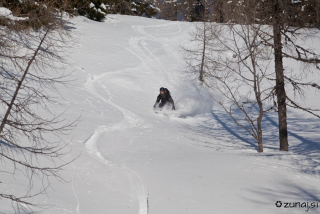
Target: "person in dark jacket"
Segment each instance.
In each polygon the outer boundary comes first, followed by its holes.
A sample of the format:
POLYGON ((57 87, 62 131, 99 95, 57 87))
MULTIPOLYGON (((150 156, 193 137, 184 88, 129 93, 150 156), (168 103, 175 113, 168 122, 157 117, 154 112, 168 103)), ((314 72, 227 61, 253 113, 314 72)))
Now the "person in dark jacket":
POLYGON ((195 7, 195 15, 196 21, 202 21, 204 17, 204 8, 203 4, 199 1, 198 1, 195 7))
POLYGON ((174 102, 171 96, 169 91, 167 91, 169 90, 163 87, 160 88, 160 93, 157 97, 156 103, 155 103, 153 107, 156 108, 156 106, 159 102, 159 108, 161 109, 167 102, 167 101, 171 102, 173 106, 172 109, 175 110, 175 107, 174 102))

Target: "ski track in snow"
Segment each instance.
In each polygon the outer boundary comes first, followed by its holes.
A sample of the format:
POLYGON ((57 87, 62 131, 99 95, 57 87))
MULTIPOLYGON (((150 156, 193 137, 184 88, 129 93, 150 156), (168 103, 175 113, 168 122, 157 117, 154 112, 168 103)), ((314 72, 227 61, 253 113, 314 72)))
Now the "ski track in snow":
MULTIPOLYGON (((150 69, 157 70, 159 71, 157 72, 164 74, 167 83, 171 83, 172 85, 172 82, 167 73, 167 68, 165 68, 163 64, 160 60, 154 53, 156 50, 151 50, 147 47, 146 42, 148 41, 152 41, 158 44, 158 46, 162 47, 164 51, 168 54, 172 52, 172 50, 166 50, 156 38, 150 34, 144 29, 149 28, 151 28, 158 29, 162 27, 167 27, 171 25, 176 26, 175 24, 169 23, 165 23, 167 24, 163 24, 152 26, 146 26, 136 25, 132 26, 132 29, 140 34, 140 36, 138 37, 131 37, 129 43, 132 49, 125 48, 128 50, 137 57, 141 60, 142 67, 147 69, 146 70, 150 69), (145 63, 149 61, 150 66, 145 63)), ((178 31, 171 32, 168 34, 175 35, 179 35, 182 31, 182 29, 180 23, 178 23, 178 27, 179 27, 178 31)), ((162 35, 166 35, 169 33, 165 33, 162 35)), ((157 34, 160 35, 162 34, 157 34)))
POLYGON ((114 72, 102 75, 98 77, 89 77, 84 85, 85 88, 94 96, 118 109, 123 115, 123 118, 120 122, 110 126, 103 125, 98 127, 93 134, 85 143, 85 147, 88 153, 98 161, 111 167, 117 167, 125 172, 126 176, 127 175, 132 187, 132 189, 135 193, 139 202, 139 210, 138 214, 148 214, 147 194, 147 190, 138 174, 124 165, 116 163, 104 157, 100 152, 97 146, 97 142, 101 135, 106 132, 111 132, 116 130, 120 130, 124 131, 126 129, 139 126, 144 122, 134 114, 128 111, 106 99, 97 92, 94 87, 95 83, 99 80, 106 77, 118 73, 114 72))
POLYGON ((80 204, 78 196, 75 191, 74 186, 74 165, 73 167, 72 182, 72 189, 73 193, 75 196, 77 203, 77 205, 76 210, 77 214, 81 214, 80 209, 80 204))
MULTIPOLYGON (((85 146, 88 153, 97 160, 111 167, 117 167, 123 170, 129 178, 133 190, 134 190, 139 202, 139 210, 138 214, 148 214, 148 201, 147 190, 138 174, 124 165, 116 163, 104 157, 100 152, 97 146, 97 141, 103 133, 110 132, 117 130, 123 130, 142 125, 144 121, 136 115, 129 111, 113 103, 110 99, 106 99, 97 92, 94 87, 97 82, 102 79, 126 71, 126 69, 118 71, 106 73, 100 76, 89 76, 84 86, 89 93, 108 104, 118 109, 123 114, 123 118, 120 122, 110 126, 103 125, 98 127, 90 138, 85 142, 85 146)), ((167 75, 166 68, 162 64, 159 58, 154 55, 154 51, 147 47, 147 41, 159 43, 154 37, 144 30, 149 26, 136 26, 132 26, 133 30, 141 34, 137 37, 131 37, 129 41, 130 48, 124 48, 136 56, 141 62, 137 67, 142 67, 143 70, 156 69, 163 73, 167 82, 171 82, 167 75)), ((178 32, 170 32, 170 34, 179 34, 181 28, 179 24, 179 28, 178 32)), ((156 27, 167 26, 168 24, 164 25, 154 26, 151 27, 156 27)), ((164 48, 163 46, 163 51, 168 51, 164 48)), ((111 95, 109 91, 106 92, 111 95)))

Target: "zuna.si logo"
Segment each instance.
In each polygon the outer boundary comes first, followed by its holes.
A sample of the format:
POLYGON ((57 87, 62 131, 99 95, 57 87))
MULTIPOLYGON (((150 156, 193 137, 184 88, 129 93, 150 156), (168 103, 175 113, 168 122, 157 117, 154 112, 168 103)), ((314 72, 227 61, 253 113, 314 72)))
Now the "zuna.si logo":
POLYGON ((320 206, 320 202, 315 201, 313 202, 308 202, 310 201, 304 202, 288 202, 276 201, 275 205, 276 205, 277 208, 305 208, 305 212, 307 212, 311 209, 309 208, 319 208, 320 206))
POLYGON ((280 201, 278 201, 275 203, 276 207, 280 208, 282 206, 282 202, 280 201))

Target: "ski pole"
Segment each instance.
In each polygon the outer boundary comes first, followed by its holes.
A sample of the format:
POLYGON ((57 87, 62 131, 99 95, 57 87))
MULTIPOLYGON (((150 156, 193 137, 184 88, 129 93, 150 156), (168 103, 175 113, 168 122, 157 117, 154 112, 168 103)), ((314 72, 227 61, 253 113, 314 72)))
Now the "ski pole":
POLYGON ((182 114, 180 112, 180 115, 184 117, 185 119, 186 117, 182 114))

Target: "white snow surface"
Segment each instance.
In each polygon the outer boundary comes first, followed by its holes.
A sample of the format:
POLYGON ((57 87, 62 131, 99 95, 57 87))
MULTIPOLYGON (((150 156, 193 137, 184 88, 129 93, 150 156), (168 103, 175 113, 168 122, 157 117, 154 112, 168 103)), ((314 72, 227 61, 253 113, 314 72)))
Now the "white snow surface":
MULTIPOLYGON (((65 158, 70 159, 80 155, 76 160, 66 167, 62 175, 69 183, 63 183, 53 180, 47 194, 35 197, 32 202, 52 206, 46 210, 34 209, 35 214, 112 214, 223 214, 238 213, 242 214, 299 213, 320 213, 320 136, 319 132, 320 120, 292 110, 288 111, 290 152, 280 152, 278 143, 277 114, 273 113, 266 114, 263 121, 264 153, 257 153, 257 143, 243 130, 236 126, 233 122, 198 83, 195 76, 188 72, 180 51, 180 45, 187 43, 192 23, 175 22, 119 15, 109 15, 105 22, 94 22, 82 17, 72 19, 73 27, 72 31, 78 40, 69 57, 70 65, 69 70, 74 70, 73 75, 78 78, 67 88, 61 88, 63 108, 69 109, 65 115, 68 119, 75 119, 81 114, 81 122, 69 136, 62 136, 64 140, 71 141, 72 152, 65 158), (166 110, 157 114, 152 108, 161 87, 168 87, 176 104, 176 111, 166 110), (303 207, 284 208, 285 202, 308 202, 309 206, 313 202, 317 202, 318 207, 303 207), (284 204, 279 208, 274 204, 279 200, 284 204)), ((25 184, 14 182, 8 174, 1 178, 0 190, 9 189, 19 194, 25 184)), ((13 213, 13 209, 8 201, 1 200, 0 213, 13 213)), ((309 97, 315 106, 320 106, 319 95, 309 93, 309 97)))

